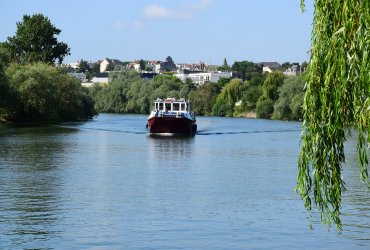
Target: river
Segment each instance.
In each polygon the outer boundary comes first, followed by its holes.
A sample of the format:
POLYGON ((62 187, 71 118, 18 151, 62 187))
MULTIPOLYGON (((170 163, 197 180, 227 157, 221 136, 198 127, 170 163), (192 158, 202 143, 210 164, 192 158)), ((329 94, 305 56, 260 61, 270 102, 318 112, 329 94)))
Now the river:
POLYGON ((146 115, 124 115, 100 114, 97 118, 87 122, 42 126, 0 126, 0 249, 298 249, 370 249, 370 199, 359 179, 359 171, 356 160, 355 141, 349 140, 346 144, 347 162, 344 168, 344 177, 348 191, 344 194, 342 208, 343 231, 340 236, 335 229, 321 225, 319 213, 314 212, 312 216, 313 231, 309 229, 306 211, 298 194, 294 192, 296 181, 301 123, 241 118, 198 117, 198 133, 192 137, 152 137, 145 130, 146 115))

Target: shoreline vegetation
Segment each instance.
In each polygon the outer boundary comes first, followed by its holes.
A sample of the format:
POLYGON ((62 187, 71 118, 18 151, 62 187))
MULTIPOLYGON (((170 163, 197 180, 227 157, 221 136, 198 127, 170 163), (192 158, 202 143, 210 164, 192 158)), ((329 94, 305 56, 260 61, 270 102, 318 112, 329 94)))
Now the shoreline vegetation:
POLYGON ((92 86, 89 90, 89 94, 95 103, 95 110, 99 113, 129 113, 148 114, 151 110, 153 101, 157 98, 162 98, 171 97, 178 98, 182 97, 188 99, 192 102, 193 111, 199 116, 241 117, 286 120, 302 120, 302 107, 304 92, 304 76, 286 76, 281 72, 263 73, 261 68, 258 72, 250 72, 245 80, 239 79, 222 78, 216 83, 207 83, 201 86, 197 87, 188 79, 184 82, 172 75, 159 75, 150 80, 141 78, 137 72, 128 70, 123 70, 110 73, 109 78, 110 80, 108 84, 92 86))
POLYGON ((191 100, 193 105, 193 111, 199 116, 252 117, 268 119, 297 120, 302 119, 302 108, 304 92, 304 76, 287 77, 280 70, 269 73, 262 73, 262 65, 248 61, 236 62, 231 66, 227 65, 226 57, 222 66, 216 70, 235 72, 239 78, 220 78, 217 83, 208 82, 201 86, 195 86, 189 78, 184 82, 170 73, 157 75, 152 79, 142 79, 139 73, 133 70, 124 69, 109 72, 109 83, 104 85, 97 85, 90 88, 82 87, 80 80, 67 73, 68 69, 60 67, 65 56, 70 54, 70 49, 66 43, 58 41, 56 37, 61 31, 52 24, 48 18, 41 14, 30 15, 24 15, 22 21, 17 23, 17 30, 15 35, 0 43, 0 122, 15 122, 19 123, 40 122, 55 122, 81 120, 88 119, 101 112, 114 113, 130 113, 149 114, 154 99, 171 97, 176 98, 185 98, 191 100), (40 39, 30 39, 30 37, 39 37, 40 39))
POLYGON ((197 88, 190 80, 183 82, 175 76, 168 74, 159 75, 151 79, 142 79, 137 71, 125 70, 109 72, 110 83, 98 85, 88 88, 81 86, 81 82, 60 68, 45 63, 13 64, 8 65, 2 72, 0 115, 0 123, 56 122, 78 120, 86 120, 100 113, 126 113, 147 114, 151 111, 153 99, 171 97, 178 98, 183 97, 192 101, 194 112, 199 116, 239 117, 286 120, 300 120, 302 116, 302 107, 304 91, 304 76, 285 76, 280 72, 265 73, 259 72, 251 72, 247 80, 222 78, 216 83, 207 83, 197 88))

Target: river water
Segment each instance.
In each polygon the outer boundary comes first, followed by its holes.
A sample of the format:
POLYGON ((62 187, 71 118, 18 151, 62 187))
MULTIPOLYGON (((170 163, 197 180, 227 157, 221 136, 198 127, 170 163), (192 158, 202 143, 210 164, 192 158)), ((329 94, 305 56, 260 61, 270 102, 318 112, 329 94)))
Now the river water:
POLYGON ((296 183, 298 150, 301 123, 238 118, 198 117, 198 133, 192 137, 155 137, 148 135, 145 128, 146 116, 101 114, 92 121, 51 126, 0 126, 0 249, 298 249, 370 249, 370 199, 359 179, 359 172, 356 161, 355 142, 350 140, 346 145, 347 162, 344 168, 344 177, 348 189, 343 198, 343 233, 339 236, 335 228, 329 229, 321 224, 318 213, 314 213, 312 218, 313 230, 308 227, 307 213, 298 194, 293 191, 296 183))

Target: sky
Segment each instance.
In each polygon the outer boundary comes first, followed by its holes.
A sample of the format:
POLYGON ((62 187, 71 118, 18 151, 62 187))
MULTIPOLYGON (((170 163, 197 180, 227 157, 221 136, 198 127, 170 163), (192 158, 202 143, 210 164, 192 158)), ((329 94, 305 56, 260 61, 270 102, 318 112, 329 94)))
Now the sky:
POLYGON ((276 61, 281 63, 286 62, 301 62, 309 60, 310 39, 313 19, 313 0, 306 0, 306 11, 302 13, 300 9, 300 0, 138 0, 134 1, 122 0, 107 0, 103 1, 89 0, 65 0, 61 1, 43 0, 14 0, 2 2, 0 10, 0 41, 3 42, 16 33, 16 23, 21 21, 24 14, 30 15, 40 13, 48 17, 53 25, 62 30, 57 39, 66 43, 71 49, 71 54, 64 59, 64 63, 76 62, 81 59, 92 62, 107 58, 129 61, 142 59, 147 60, 163 60, 170 55, 175 63, 193 63, 201 61, 210 64, 221 65, 226 57, 228 64, 244 60, 256 62, 276 61))

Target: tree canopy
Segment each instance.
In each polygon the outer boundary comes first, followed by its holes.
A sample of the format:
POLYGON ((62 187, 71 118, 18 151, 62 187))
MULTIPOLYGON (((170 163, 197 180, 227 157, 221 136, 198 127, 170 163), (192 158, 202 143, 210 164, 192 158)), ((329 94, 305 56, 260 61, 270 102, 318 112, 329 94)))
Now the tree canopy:
POLYGON ((240 62, 234 62, 234 63, 231 68, 233 72, 237 72, 238 73, 240 78, 244 81, 245 80, 250 80, 253 73, 262 73, 262 67, 259 65, 253 62, 246 61, 242 61, 240 62))
POLYGON ((61 30, 55 27, 48 18, 41 14, 36 14, 32 16, 24 15, 22 22, 17 22, 17 30, 15 36, 9 37, 5 43, 10 55, 11 60, 18 63, 27 63, 42 62, 52 64, 56 62, 61 64, 65 56, 70 55, 70 49, 66 43, 62 42, 58 42, 56 36, 60 34, 61 30))
MULTIPOLYGON (((11 107, 3 106, 8 111, 5 115, 10 120, 19 122, 28 121, 60 121, 86 119, 96 114, 93 108, 93 100, 89 97, 85 88, 81 86, 80 81, 62 70, 50 65, 43 63, 38 63, 34 64, 12 64, 6 69, 6 73, 8 84, 5 88, 13 103, 11 107), (10 118, 9 111, 14 112, 10 118)), ((0 113, 0 116, 4 115, 0 113)))
MULTIPOLYGON (((346 0, 315 0, 313 28, 311 40, 310 60, 307 70, 307 84, 303 107, 304 117, 302 128, 302 146, 299 161, 298 183, 296 189, 300 194, 306 208, 311 212, 313 203, 321 213, 322 222, 329 224, 334 223, 340 231, 342 227, 340 216, 342 194, 345 190, 345 183, 342 177, 342 165, 345 161, 344 143, 350 134, 349 129, 354 125, 357 129, 358 143, 357 147, 361 178, 369 188, 368 173, 368 149, 370 141, 370 50, 370 1, 346 0)), ((300 0, 303 9, 305 0, 300 0)))

